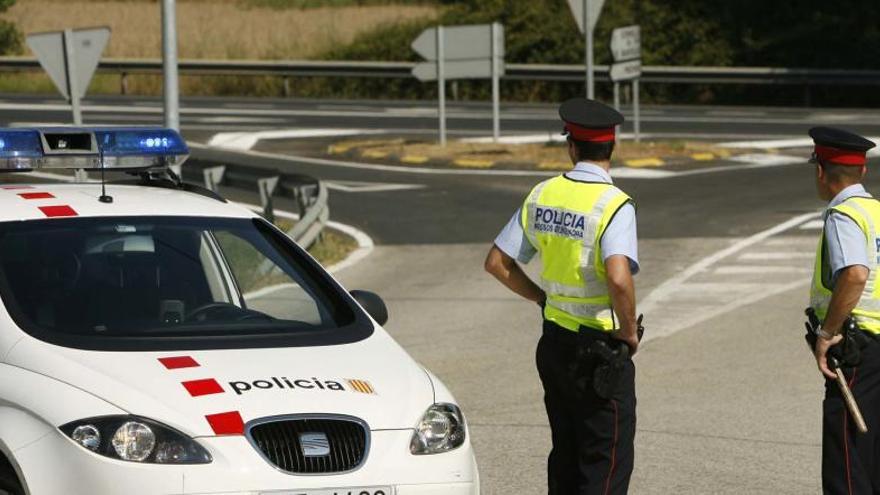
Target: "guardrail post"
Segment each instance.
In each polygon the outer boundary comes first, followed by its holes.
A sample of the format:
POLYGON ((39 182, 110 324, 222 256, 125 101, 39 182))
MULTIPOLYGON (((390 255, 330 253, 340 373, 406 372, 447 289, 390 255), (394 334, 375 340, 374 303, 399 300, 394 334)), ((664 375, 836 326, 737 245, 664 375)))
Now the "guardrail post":
POLYGON ((290 97, 291 93, 290 81, 290 77, 286 74, 283 78, 283 96, 286 98, 290 97))
POLYGON ((128 75, 125 71, 121 72, 120 83, 120 93, 124 96, 128 94, 128 81, 127 77, 128 75))
POLYGON ((203 170, 204 183, 206 188, 217 193, 217 187, 223 180, 226 170, 226 166, 221 165, 221 166, 210 167, 203 170))
POLYGON ((261 205, 263 209, 264 218, 271 223, 275 222, 273 201, 272 197, 278 185, 280 178, 278 175, 273 177, 263 178, 257 180, 257 184, 260 196, 261 205))

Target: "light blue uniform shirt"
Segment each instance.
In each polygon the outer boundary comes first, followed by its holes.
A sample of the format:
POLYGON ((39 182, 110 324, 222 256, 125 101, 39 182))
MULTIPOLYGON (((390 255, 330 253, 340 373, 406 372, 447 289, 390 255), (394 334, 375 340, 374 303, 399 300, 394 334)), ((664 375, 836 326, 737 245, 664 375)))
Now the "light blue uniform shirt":
MULTIPOLYGON (((824 227, 824 232, 829 265, 832 276, 832 286, 836 281, 841 269, 856 265, 868 266, 868 254, 866 248, 866 238, 864 233, 855 221, 847 215, 832 211, 828 215, 824 227)), ((834 197, 830 203, 829 208, 839 205, 849 198, 856 197, 872 198, 861 184, 854 184, 844 189, 834 197)))
MULTIPOLYGON (((635 208, 630 202, 620 208, 607 227, 600 241, 600 248, 604 260, 613 255, 626 255, 629 259, 632 273, 636 274, 639 270, 637 239, 637 226, 635 208)), ((494 241, 495 245, 504 253, 522 263, 530 263, 537 251, 528 240, 521 224, 521 209, 520 207, 494 241)), ((612 179, 606 170, 599 166, 588 162, 578 162, 572 171, 565 174, 569 178, 578 181, 612 183, 612 179)))

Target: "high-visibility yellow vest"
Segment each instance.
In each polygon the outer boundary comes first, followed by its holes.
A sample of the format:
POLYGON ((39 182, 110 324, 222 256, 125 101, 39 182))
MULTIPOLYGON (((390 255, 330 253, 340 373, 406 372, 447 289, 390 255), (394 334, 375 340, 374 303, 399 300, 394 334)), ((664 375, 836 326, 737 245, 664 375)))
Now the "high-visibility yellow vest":
POLYGON ((563 175, 540 183, 531 192, 523 204, 521 222, 529 241, 540 253, 543 266, 542 285, 547 295, 544 317, 562 327, 576 332, 581 325, 610 332, 616 327, 606 281, 606 271, 600 247, 601 238, 614 215, 623 205, 632 201, 630 197, 612 184, 575 181, 563 175))
MULTIPOLYGON (((877 275, 878 265, 878 257, 880 257, 880 239, 877 228, 880 224, 880 201, 870 198, 853 197, 825 211, 825 219, 833 212, 838 212, 853 219, 865 235, 867 255, 870 273, 862 295, 852 314, 862 329, 880 335, 880 286, 877 275)), ((825 237, 823 232, 816 256, 811 294, 811 305, 822 322, 826 317, 832 294, 830 266, 826 261, 825 237)))

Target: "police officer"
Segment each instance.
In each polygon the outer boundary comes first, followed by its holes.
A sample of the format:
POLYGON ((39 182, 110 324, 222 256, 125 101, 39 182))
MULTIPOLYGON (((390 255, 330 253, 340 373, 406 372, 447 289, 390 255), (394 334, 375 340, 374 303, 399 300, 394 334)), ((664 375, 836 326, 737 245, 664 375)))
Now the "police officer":
POLYGON ((880 287, 877 276, 878 260, 880 253, 880 203, 867 192, 861 183, 866 173, 866 152, 876 145, 858 135, 840 129, 817 127, 808 132, 816 144, 812 160, 816 165, 816 184, 820 198, 830 202, 824 214, 824 229, 817 256, 811 294, 811 306, 822 323, 814 351, 819 369, 826 377, 825 399, 823 405, 823 454, 822 469, 823 489, 826 494, 861 494, 880 493, 880 373, 880 345, 874 341, 880 333, 880 287), (831 347, 841 345, 843 324, 851 314, 860 328, 859 340, 864 340, 861 363, 853 367, 844 366, 844 372, 869 428, 867 435, 859 433, 852 422, 839 389, 834 382, 835 375, 829 366, 828 352, 831 347))
POLYGON ((635 371, 630 357, 638 347, 633 274, 639 271, 635 208, 630 197, 614 185, 608 171, 615 142, 615 127, 623 122, 622 115, 608 106, 582 97, 563 102, 559 111, 567 138, 568 153, 574 165, 572 170, 536 185, 495 241, 485 261, 485 269, 512 291, 542 307, 543 334, 538 344, 536 362, 545 393, 544 399, 552 434, 552 450, 548 459, 548 493, 561 495, 626 493, 633 467, 635 424, 635 371), (604 398, 594 389, 590 375, 602 364, 600 356, 578 352, 595 341, 624 351, 616 385, 604 398), (540 287, 527 276, 516 262, 527 263, 538 253, 542 262, 540 287), (575 383, 588 383, 579 388, 575 383))

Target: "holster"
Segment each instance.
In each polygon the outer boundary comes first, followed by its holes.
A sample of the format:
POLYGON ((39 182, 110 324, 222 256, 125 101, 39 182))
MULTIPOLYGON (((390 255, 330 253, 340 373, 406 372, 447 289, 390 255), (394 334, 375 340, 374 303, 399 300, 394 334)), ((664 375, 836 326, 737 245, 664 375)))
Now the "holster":
MULTIPOLYGON (((873 342, 873 339, 862 330, 854 318, 850 316, 845 321, 842 328, 843 339, 837 344, 829 348, 828 356, 835 359, 829 360, 829 367, 834 368, 837 362, 841 368, 850 368, 859 366, 861 362, 863 349, 873 342)), ((806 312, 808 317, 806 340, 811 352, 815 350, 819 330, 821 323, 812 308, 808 308, 806 312)))
POLYGON ((575 362, 572 367, 572 376, 576 391, 581 397, 585 396, 590 388, 599 397, 607 400, 611 398, 616 390, 625 371, 626 360, 629 359, 629 348, 626 343, 612 339, 603 340, 579 337, 575 362))

